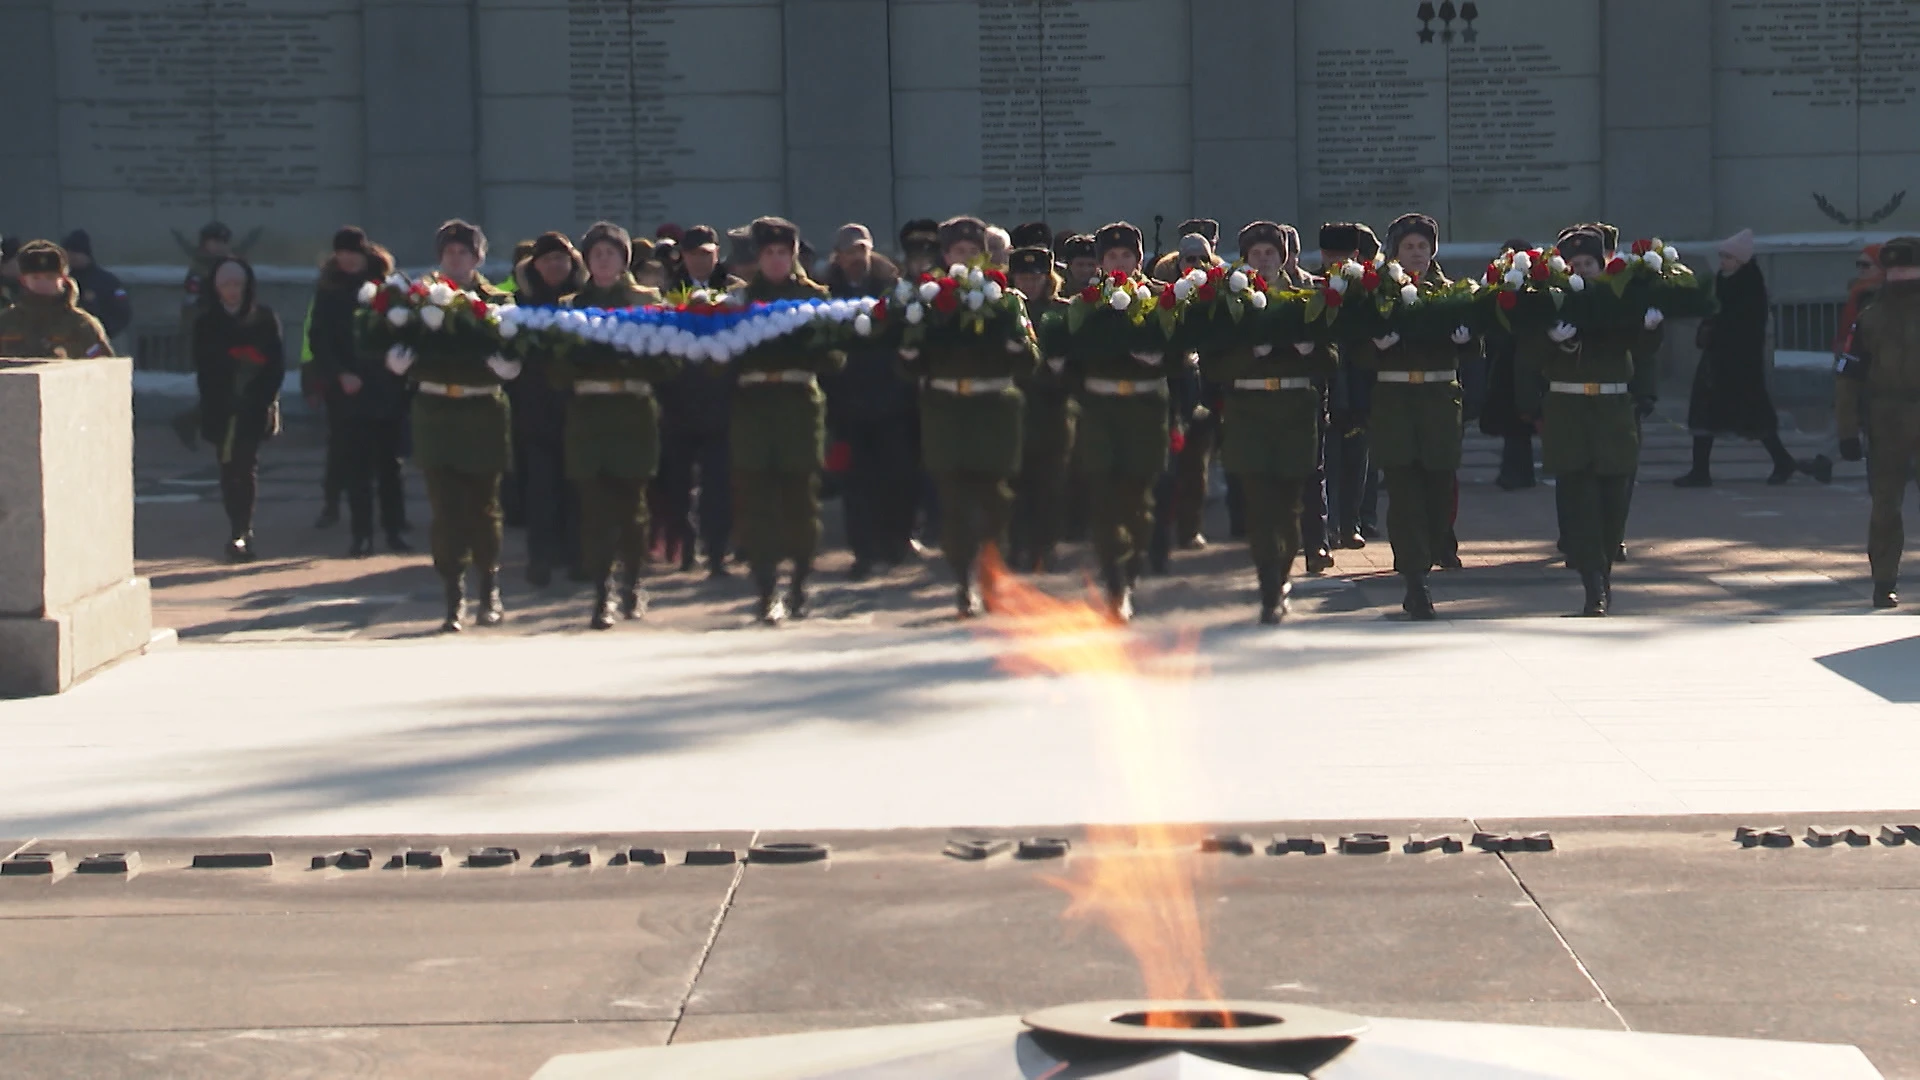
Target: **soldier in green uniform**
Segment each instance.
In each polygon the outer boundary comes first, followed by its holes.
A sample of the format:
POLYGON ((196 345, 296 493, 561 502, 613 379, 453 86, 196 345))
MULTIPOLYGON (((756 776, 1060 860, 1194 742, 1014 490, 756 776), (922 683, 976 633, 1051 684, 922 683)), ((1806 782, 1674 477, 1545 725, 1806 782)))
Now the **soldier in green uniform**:
MULTIPOLYGON (((415 392, 411 415, 415 460, 424 473, 433 517, 430 533, 433 563, 445 586, 446 612, 442 632, 459 632, 462 628, 465 571, 470 563, 477 569, 480 626, 497 626, 505 618, 498 582, 502 529, 499 484, 511 461, 510 412, 502 385, 519 375, 519 363, 475 351, 475 346, 449 335, 446 344, 416 354, 401 345, 388 350, 387 369, 409 380, 415 392)), ((480 228, 457 218, 442 225, 434 237, 440 268, 426 280, 475 294, 491 306, 512 303, 511 297, 488 284, 477 272, 486 252, 486 239, 480 228)))
MULTIPOLYGON (((1406 582, 1403 610, 1416 621, 1436 617, 1427 577, 1438 558, 1448 549, 1456 471, 1461 461, 1462 389, 1458 376, 1460 365, 1478 346, 1470 328, 1461 326, 1448 339, 1403 342, 1396 332, 1372 340, 1372 349, 1361 348, 1361 365, 1375 372, 1370 447, 1372 461, 1383 469, 1389 493, 1388 529, 1395 569, 1406 582)), ((1389 227, 1387 251, 1426 293, 1450 284, 1437 264, 1438 224, 1427 215, 1407 214, 1389 227)))
POLYGON ((1250 553, 1258 575, 1261 623, 1274 625, 1290 612, 1291 569, 1302 548, 1302 505, 1306 480, 1315 472, 1321 428, 1321 388, 1335 368, 1335 355, 1329 346, 1305 341, 1240 346, 1202 354, 1201 369, 1207 380, 1223 385, 1229 424, 1224 427, 1223 462, 1242 493, 1250 553))
POLYGON ((1062 282, 1046 246, 1015 249, 1010 258, 1012 284, 1025 296, 1037 333, 1042 361, 1020 385, 1026 400, 1021 469, 1017 482, 1011 548, 1013 565, 1039 573, 1054 568, 1056 549, 1064 535, 1068 498, 1068 482, 1079 412, 1064 375, 1068 342, 1063 313, 1069 302, 1060 295, 1062 282))
POLYGON ((70 276, 66 251, 49 241, 37 240, 23 244, 17 257, 21 283, 12 306, 0 311, 0 358, 75 359, 111 355, 112 346, 101 323, 79 306, 79 289, 70 276))
MULTIPOLYGON (((825 455, 825 400, 818 378, 844 367, 845 354, 816 345, 804 332, 753 347, 732 361, 735 382, 730 433, 739 545, 749 561, 758 591, 757 617, 766 624, 807 615, 807 583, 821 536, 820 477, 825 455), (776 600, 777 577, 782 561, 793 563, 784 609, 776 600)), ((829 298, 829 290, 810 279, 797 261, 799 229, 781 217, 762 217, 750 226, 756 262, 751 279, 732 296, 747 303, 829 298)))
MULTIPOLYGON (((932 333, 920 347, 901 350, 910 373, 919 379, 923 458, 938 487, 941 504, 943 553, 956 578, 956 609, 961 619, 974 616, 978 599, 972 587, 973 562, 984 544, 1003 545, 1013 503, 1012 478, 1020 471, 1024 398, 1017 381, 1032 374, 1039 356, 1023 304, 1016 295, 1017 320, 1011 328, 996 324, 978 336, 959 328, 932 333)), ((987 243, 987 225, 974 217, 956 217, 940 225, 941 254, 948 266, 970 266, 981 258, 987 243)))
POLYGON ((1849 461, 1861 460, 1860 414, 1863 395, 1867 414, 1869 487, 1872 501, 1868 545, 1876 608, 1892 608, 1898 605, 1897 581, 1905 539, 1901 505, 1920 447, 1920 237, 1902 236, 1882 244, 1879 259, 1886 284, 1857 318, 1847 348, 1837 362, 1836 417, 1842 456, 1849 461))
MULTIPOLYGON (((1164 349, 1127 350, 1102 343, 1090 345, 1074 334, 1069 340, 1067 372, 1079 403, 1078 468, 1090 491, 1089 525, 1112 615, 1122 623, 1132 618, 1132 594, 1152 536, 1154 516, 1153 486, 1169 464, 1169 352, 1164 349)), ((1140 229, 1124 221, 1102 226, 1094 240, 1103 273, 1121 273, 1132 286, 1146 283, 1140 271, 1145 249, 1140 229)))
MULTIPOLYGON (((1663 314, 1650 308, 1639 328, 1581 330, 1566 322, 1521 338, 1516 355, 1516 399, 1521 415, 1541 418, 1544 468, 1556 478, 1564 543, 1570 564, 1579 572, 1586 595, 1582 615, 1605 616, 1609 611, 1611 572, 1628 521, 1628 496, 1638 464, 1640 435, 1637 411, 1650 411, 1657 391, 1657 355, 1663 314)), ((1580 226, 1563 232, 1556 247, 1571 272, 1596 282, 1604 267, 1606 241, 1597 226, 1580 226)))
MULTIPOLYGON (((664 354, 635 356, 598 343, 583 343, 548 365, 551 381, 566 397, 564 468, 580 499, 583 562, 597 589, 590 626, 598 631, 611 628, 615 618, 614 564, 617 556, 621 569, 617 611, 627 619, 639 618, 646 610, 638 579, 647 557, 648 525, 645 492, 658 467, 660 456, 659 409, 653 388, 677 375, 682 361, 664 354)), ((637 285, 630 272, 632 241, 624 228, 603 221, 588 229, 579 244, 589 273, 585 287, 564 301, 572 308, 612 310, 660 303, 660 293, 637 285)))

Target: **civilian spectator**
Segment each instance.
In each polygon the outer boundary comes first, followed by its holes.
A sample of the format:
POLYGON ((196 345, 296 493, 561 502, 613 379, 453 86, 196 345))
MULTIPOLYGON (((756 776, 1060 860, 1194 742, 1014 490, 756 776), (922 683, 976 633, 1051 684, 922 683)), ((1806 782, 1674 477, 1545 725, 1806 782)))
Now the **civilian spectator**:
POLYGON ((192 351, 200 398, 200 436, 214 446, 220 469, 220 485, 231 532, 226 555, 234 563, 252 562, 255 557, 253 521, 257 490, 260 445, 278 433, 280 426, 278 395, 286 371, 280 322, 271 309, 257 303, 255 276, 248 262, 228 255, 213 262, 202 279, 211 285, 192 327, 192 351))

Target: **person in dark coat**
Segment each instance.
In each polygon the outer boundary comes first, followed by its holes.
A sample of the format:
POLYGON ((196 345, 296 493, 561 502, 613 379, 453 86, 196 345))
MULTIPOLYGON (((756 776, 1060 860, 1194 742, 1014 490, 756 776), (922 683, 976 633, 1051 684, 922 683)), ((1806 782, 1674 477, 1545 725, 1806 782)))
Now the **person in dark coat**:
MULTIPOLYGON (((897 565, 908 560, 919 491, 914 385, 901 376, 898 351, 880 342, 850 345, 846 369, 824 380, 832 439, 848 444, 850 459, 842 500, 847 538, 853 557, 850 580, 865 580, 877 565, 897 565)), ((831 262, 822 282, 835 298, 889 297, 900 279, 894 262, 873 250, 872 234, 864 225, 847 224, 838 231, 831 262)))
MULTIPOLYGON (((555 567, 567 569, 573 581, 590 581, 579 540, 579 506, 565 471, 566 399, 541 367, 542 359, 534 356, 528 364, 531 377, 515 380, 509 391, 515 445, 521 449, 525 465, 525 502, 528 561, 525 579, 537 589, 550 585, 555 567)), ((537 238, 528 258, 515 266, 516 304, 536 308, 559 306, 588 282, 585 261, 565 234, 550 231, 537 238)))
POLYGON ((71 278, 79 289, 81 308, 99 320, 110 338, 118 336, 128 328, 132 321, 132 309, 128 294, 119 278, 94 261, 90 235, 84 229, 75 229, 60 244, 68 252, 71 278))
POLYGON ((230 529, 227 557, 238 564, 254 560, 253 519, 257 494, 258 456, 261 445, 280 431, 278 395, 287 369, 279 319, 271 309, 257 303, 254 271, 246 261, 230 256, 213 262, 206 279, 210 284, 192 326, 191 342, 199 393, 200 434, 216 451, 220 468, 220 484, 230 529))
POLYGON ((403 535, 407 525, 401 465, 408 400, 405 381, 387 370, 382 355, 361 346, 355 325, 360 291, 366 284, 382 282, 395 271, 393 257, 357 227, 347 226, 335 233, 332 252, 322 267, 307 327, 313 377, 325 399, 330 425, 330 440, 338 440, 342 489, 348 504, 351 536, 349 558, 372 555, 377 491, 380 523, 391 551, 402 554, 413 550, 403 535))
MULTIPOLYGON (((733 509, 729 435, 732 385, 722 365, 696 364, 684 367, 679 377, 660 387, 662 452, 659 470, 649 490, 649 504, 670 548, 678 548, 682 572, 693 571, 703 546, 710 580, 727 577, 733 527, 733 509)), ((697 225, 687 229, 679 246, 681 274, 677 286, 730 292, 745 285, 719 257, 718 235, 711 226, 697 225), (698 281, 686 275, 702 273, 698 281)), ((738 242, 746 252, 751 250, 743 232, 738 242)))
MULTIPOLYGON (((1486 339, 1487 376, 1484 402, 1479 417, 1479 427, 1483 434, 1502 439, 1502 457, 1495 483, 1504 490, 1512 491, 1534 487, 1536 483, 1533 440, 1535 433, 1533 425, 1520 416, 1516 398, 1516 363, 1517 341, 1513 334, 1495 325, 1489 328, 1486 339)), ((1516 238, 1503 244, 1503 252, 1531 250, 1527 240, 1516 238)))
POLYGON ((1778 436, 1778 417, 1766 384, 1766 340, 1769 312, 1767 288, 1754 256, 1752 230, 1745 230, 1719 245, 1720 269, 1714 283, 1719 312, 1702 321, 1695 343, 1701 348, 1688 411, 1688 426, 1694 437, 1692 470, 1673 481, 1679 487, 1710 487, 1710 457, 1715 436, 1725 434, 1761 442, 1774 462, 1767 484, 1780 485, 1791 479, 1798 467, 1778 436))

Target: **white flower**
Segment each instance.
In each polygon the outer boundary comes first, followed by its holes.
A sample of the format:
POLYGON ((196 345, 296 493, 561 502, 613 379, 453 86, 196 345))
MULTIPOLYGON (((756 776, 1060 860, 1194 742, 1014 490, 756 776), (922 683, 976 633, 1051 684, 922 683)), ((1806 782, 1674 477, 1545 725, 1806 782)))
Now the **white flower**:
POLYGON ((1532 261, 1530 255, 1524 251, 1515 251, 1512 256, 1511 263, 1512 267, 1524 273, 1531 267, 1532 261))
POLYGON ((1410 277, 1398 262, 1389 264, 1389 272, 1392 279, 1395 283, 1403 286, 1407 285, 1411 281, 1410 277))
POLYGON ((1676 247, 1668 246, 1661 250, 1668 263, 1674 264, 1678 264, 1680 260, 1680 254, 1676 247))
POLYGON ((1228 280, 1229 288, 1232 293, 1243 293, 1251 286, 1247 273, 1237 270, 1230 275, 1228 280))
POLYGON ((1343 270, 1342 274, 1329 279, 1329 286, 1337 293, 1343 294, 1348 290, 1349 284, 1348 285, 1349 276, 1343 270))
POLYGON ((1585 279, 1577 273, 1570 275, 1568 283, 1570 289, 1574 292, 1580 292, 1584 290, 1586 286, 1585 279))
POLYGON ((431 305, 445 307, 453 298, 454 290, 444 282, 435 281, 429 288, 427 294, 427 300, 431 305))
POLYGON ((967 278, 968 282, 975 288, 981 288, 986 280, 984 272, 981 268, 976 267, 972 269, 967 278))
POLYGON ((1549 267, 1552 272, 1557 273, 1563 273, 1567 271, 1568 265, 1560 255, 1556 254, 1551 257, 1549 263, 1549 267))
POLYGON ((936 282, 928 281, 920 285, 918 289, 918 296, 922 302, 930 302, 939 294, 939 287, 936 282))
POLYGON ((358 302, 364 306, 370 304, 379 291, 379 287, 374 282, 367 282, 362 285, 358 292, 358 302))
POLYGON ((1401 289, 1400 296, 1402 302, 1409 305, 1417 303, 1420 298, 1420 293, 1416 285, 1408 284, 1401 289))
POLYGON ((984 304, 985 300, 984 293, 970 291, 964 295, 967 307, 971 310, 978 311, 984 304))
POLYGON ((872 331, 872 320, 869 314, 863 313, 854 316, 853 325, 856 334, 862 337, 870 336, 872 331))
POLYGON ((430 331, 437 331, 441 329, 446 319, 446 309, 439 307, 428 306, 421 309, 420 314, 421 320, 430 331))
POLYGON ((1656 237, 1650 241, 1650 251, 1660 251, 1666 247, 1665 242, 1656 237))
POLYGON ((1664 261, 1662 257, 1658 252, 1650 251, 1644 257, 1645 264, 1652 270, 1656 272, 1660 271, 1664 265, 1664 261))
POLYGON ((1155 295, 1151 288, 1145 285, 1140 285, 1135 291, 1135 295, 1141 302, 1150 302, 1155 299, 1155 295))
POLYGON ((387 276, 384 285, 396 288, 405 288, 408 284, 407 279, 401 274, 397 272, 387 276))
POLYGON ((1184 302, 1195 288, 1191 281, 1183 277, 1174 283, 1173 288, 1176 299, 1184 302))
POLYGON ((1201 269, 1195 268, 1187 273, 1183 279, 1189 282, 1194 288, 1206 283, 1208 275, 1201 269))
POLYGON ((906 303, 913 294, 913 288, 912 284, 902 279, 896 286, 894 293, 895 300, 900 303, 906 303))
POLYGON ((1518 268, 1507 271, 1503 279, 1506 284, 1515 288, 1521 287, 1524 283, 1526 279, 1525 272, 1518 268))
POLYGON ((996 303, 1001 299, 1004 293, 998 282, 988 281, 982 288, 982 292, 987 302, 996 303))
POLYGON ((1637 265, 1643 262, 1643 257, 1638 254, 1630 253, 1623 257, 1628 266, 1632 266, 1637 265))
POLYGON ((1256 310, 1264 310, 1268 304, 1268 297, 1266 293, 1261 291, 1255 291, 1249 296, 1248 301, 1256 310))
POLYGON ((966 280, 969 275, 968 268, 959 263, 954 263, 948 269, 947 276, 959 280, 966 280))
POLYGON ((1340 274, 1342 278, 1358 280, 1364 276, 1366 268, 1357 261, 1350 260, 1341 266, 1340 274))
POLYGON ((499 326, 499 334, 503 340, 510 340, 517 336, 519 329, 517 322, 502 319, 499 326))
POLYGON ((1131 292, 1122 288, 1113 290, 1110 299, 1110 305, 1114 310, 1123 312, 1128 310, 1134 300, 1131 292))
POLYGON ((387 311, 387 318, 391 325, 397 328, 404 327, 409 322, 412 310, 405 306, 395 306, 387 311))
POLYGON ((906 309, 906 320, 911 325, 918 325, 924 320, 925 310, 921 304, 916 302, 908 305, 906 309))

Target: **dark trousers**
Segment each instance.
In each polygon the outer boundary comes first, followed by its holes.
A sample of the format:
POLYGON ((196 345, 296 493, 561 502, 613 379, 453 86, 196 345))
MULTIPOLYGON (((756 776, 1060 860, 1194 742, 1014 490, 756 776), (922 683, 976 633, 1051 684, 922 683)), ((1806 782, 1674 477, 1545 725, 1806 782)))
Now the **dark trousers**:
POLYGON ((1416 465, 1388 468, 1385 478, 1389 498, 1387 514, 1388 534, 1393 553, 1395 572, 1425 574, 1449 547, 1455 478, 1453 470, 1431 470, 1416 465))
POLYGON ((1173 468, 1177 480, 1171 506, 1171 514, 1174 539, 1182 545, 1188 544, 1201 534, 1205 504, 1209 491, 1210 469, 1220 430, 1220 421, 1217 413, 1196 421, 1189 427, 1182 449, 1175 458, 1173 468))
POLYGON ((1267 474, 1241 474, 1240 481, 1245 501, 1248 530, 1249 553, 1256 568, 1277 570, 1283 580, 1290 575, 1293 563, 1302 550, 1303 534, 1301 530, 1303 491, 1308 482, 1304 477, 1267 474))
POLYGON ((1870 403, 1867 441, 1868 480, 1871 503, 1868 548, 1872 577, 1877 585, 1897 584, 1905 537, 1902 505, 1908 484, 1913 480, 1915 456, 1920 453, 1920 406, 1896 399, 1870 403))
POLYGON ((1158 477, 1125 475, 1084 476, 1084 483, 1089 491, 1089 530, 1091 542, 1103 568, 1126 567, 1137 557, 1144 556, 1152 542, 1154 527, 1154 491, 1158 477))
POLYGON ((1370 461, 1363 471, 1363 481, 1360 487, 1361 496, 1357 501, 1357 524, 1368 526, 1376 526, 1379 520, 1378 513, 1378 499, 1385 478, 1381 469, 1372 467, 1370 461))
POLYGON ((530 565, 550 567, 571 567, 579 565, 581 557, 578 502, 566 477, 564 445, 557 440, 525 439, 525 465, 524 488, 528 557, 530 565))
POLYGON ((733 478, 738 516, 738 549, 745 555, 756 574, 773 574, 781 562, 791 560, 797 568, 810 567, 816 555, 822 532, 818 475, 814 472, 777 472, 762 470, 734 470, 733 478))
POLYGON ((734 529, 734 483, 730 467, 730 444, 728 432, 723 429, 716 432, 698 433, 677 432, 664 438, 661 472, 655 484, 662 496, 663 512, 672 516, 669 525, 674 538, 690 544, 696 532, 711 566, 723 565, 731 549, 734 529))
POLYGON ((919 482, 912 416, 904 415, 843 423, 839 430, 850 451, 850 463, 842 485, 842 505, 848 544, 857 563, 900 563, 906 559, 919 502, 919 482))
POLYGON ((220 486, 224 509, 230 525, 230 537, 236 539, 249 535, 252 531, 258 488, 258 443, 236 439, 220 463, 220 486))
POLYGON ((470 473, 448 468, 431 468, 424 471, 431 510, 430 546, 434 568, 444 578, 457 578, 471 562, 485 574, 498 570, 502 537, 502 516, 500 502, 501 473, 470 473))
POLYGON ((343 494, 347 493, 350 450, 353 435, 348 429, 353 421, 344 415, 345 409, 328 400, 324 404, 327 437, 322 486, 324 507, 337 513, 343 494))
POLYGON ((987 473, 957 472, 940 474, 936 477, 942 505, 942 554, 957 576, 965 577, 982 548, 989 544, 1002 549, 1013 506, 1013 490, 1005 477, 987 473))
POLYGON ((1535 481, 1533 442, 1532 435, 1507 435, 1503 439, 1499 478, 1515 486, 1531 484, 1535 481))
POLYGON ((585 568, 597 584, 611 578, 616 559, 621 564, 628 580, 636 579, 645 565, 648 551, 648 513, 645 499, 646 481, 638 478, 616 477, 602 474, 580 482, 578 487, 581 509, 582 548, 585 568))
POLYGON ((1049 558, 1065 537, 1069 496, 1070 445, 1037 445, 1030 435, 1025 445, 1022 471, 1015 486, 1016 493, 1011 530, 1011 546, 1023 566, 1037 565, 1049 558))
POLYGON ((1302 478, 1294 478, 1300 482, 1298 522, 1298 543, 1307 549, 1316 551, 1329 548, 1329 525, 1328 474, 1326 454, 1326 439, 1322 437, 1313 472, 1302 478))
POLYGON ((406 514, 401 462, 405 422, 402 416, 379 419, 349 420, 332 436, 343 448, 342 480, 349 509, 352 534, 357 538, 371 537, 374 530, 375 497, 377 492, 380 526, 391 535, 406 527, 406 514))
POLYGON ((1370 469, 1368 439, 1364 429, 1355 429, 1347 417, 1336 416, 1324 434, 1322 442, 1325 477, 1322 487, 1327 496, 1331 528, 1335 535, 1346 537, 1356 532, 1361 522, 1374 520, 1368 492, 1370 469))
POLYGON ((1633 484, 1632 475, 1600 475, 1588 469, 1559 474, 1555 481, 1562 501, 1563 540, 1571 567, 1582 572, 1604 572, 1610 568, 1616 548, 1623 542, 1629 509, 1628 497, 1633 484))

